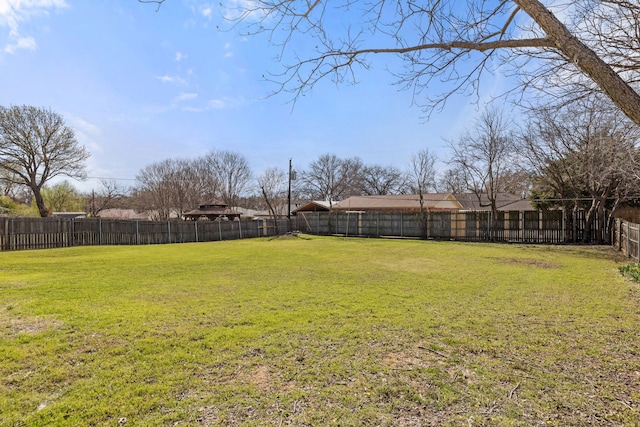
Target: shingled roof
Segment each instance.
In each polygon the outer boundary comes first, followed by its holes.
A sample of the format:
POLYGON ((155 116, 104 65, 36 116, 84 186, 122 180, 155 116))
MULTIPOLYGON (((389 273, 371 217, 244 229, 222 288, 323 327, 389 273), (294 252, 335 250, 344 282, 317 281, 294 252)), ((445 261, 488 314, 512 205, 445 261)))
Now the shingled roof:
MULTIPOLYGON (((392 195, 358 196, 351 197, 332 205, 332 210, 341 212, 350 211, 412 211, 416 212, 420 210, 420 195, 412 194, 410 195, 392 195)), ((490 209, 486 194, 479 200, 476 194, 472 193, 455 194, 451 193, 430 193, 423 195, 423 209, 431 211, 456 211, 465 210, 474 211, 490 209)), ((499 211, 513 211, 534 210, 529 200, 510 193, 499 193, 497 197, 497 206, 499 211)))
MULTIPOLYGON (((390 195, 368 196, 356 196, 348 198, 333 205, 332 209, 335 211, 365 211, 369 210, 384 211, 420 211, 420 199, 419 195, 412 195, 390 195)), ((432 193, 423 195, 423 208, 434 211, 445 210, 458 210, 462 208, 453 195, 449 193, 432 193)))
POLYGON ((213 220, 225 217, 230 220, 238 218, 239 219, 242 213, 231 208, 227 208, 227 203, 214 199, 200 205, 199 208, 189 211, 184 214, 185 219, 191 220, 206 219, 213 220))

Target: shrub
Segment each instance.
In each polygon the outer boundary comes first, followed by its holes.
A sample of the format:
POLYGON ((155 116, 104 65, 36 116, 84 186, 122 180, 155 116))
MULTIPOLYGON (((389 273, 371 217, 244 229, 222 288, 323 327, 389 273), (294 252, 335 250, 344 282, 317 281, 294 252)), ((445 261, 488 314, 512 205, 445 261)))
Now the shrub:
POLYGON ((633 280, 637 282, 640 282, 640 264, 635 263, 631 263, 621 267, 619 267, 619 269, 622 275, 633 280))

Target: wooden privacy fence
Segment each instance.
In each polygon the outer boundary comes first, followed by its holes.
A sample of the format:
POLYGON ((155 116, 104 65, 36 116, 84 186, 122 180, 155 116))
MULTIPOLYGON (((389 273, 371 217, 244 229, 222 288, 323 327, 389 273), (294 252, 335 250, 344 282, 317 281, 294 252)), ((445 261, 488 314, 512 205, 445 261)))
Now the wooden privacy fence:
POLYGON ((613 246, 624 253, 627 257, 631 258, 640 263, 640 225, 619 219, 616 219, 615 223, 615 227, 613 235, 613 246))
POLYGON ((147 221, 91 219, 25 218, 0 218, 0 251, 52 248, 89 245, 135 245, 217 241, 269 236, 287 232, 287 221, 279 221, 277 228, 274 220, 208 221, 147 221))
POLYGON ((569 227, 562 210, 552 211, 500 211, 495 219, 489 211, 447 212, 413 213, 403 212, 298 212, 296 223, 299 231, 311 234, 378 237, 425 238, 456 240, 541 243, 563 243, 574 240, 581 233, 575 233, 574 229, 581 232, 583 225, 569 227))

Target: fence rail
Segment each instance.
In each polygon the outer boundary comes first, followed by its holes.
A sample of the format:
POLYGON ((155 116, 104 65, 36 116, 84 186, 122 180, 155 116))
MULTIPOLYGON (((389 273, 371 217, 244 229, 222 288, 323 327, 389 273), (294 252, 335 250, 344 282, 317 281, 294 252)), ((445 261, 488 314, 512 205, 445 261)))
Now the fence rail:
MULTIPOLYGON (((216 241, 279 235, 291 230, 312 234, 375 237, 421 238, 452 240, 537 243, 555 244, 582 241, 586 232, 583 212, 571 213, 567 216, 563 210, 550 211, 517 211, 499 212, 495 219, 488 211, 450 212, 431 212, 424 214, 405 212, 300 212, 290 220, 193 221, 142 221, 130 220, 39 218, 0 218, 0 251, 4 251, 91 245, 138 245, 216 241)), ((637 243, 639 239, 638 229, 628 225, 618 225, 614 234, 625 235, 618 240, 635 259, 640 259, 637 243)))
POLYGON ((613 240, 614 247, 621 251, 629 258, 631 258, 640 263, 640 224, 633 223, 620 219, 616 219, 613 240))
POLYGON ((217 241, 278 235, 287 230, 287 221, 282 220, 277 223, 273 220, 255 221, 251 220, 231 221, 143 221, 96 219, 21 218, 0 218, 0 251, 54 248, 91 245, 137 245, 217 241))
POLYGON ((297 214, 298 230, 309 234, 378 237, 424 238, 475 241, 517 242, 536 243, 564 243, 581 239, 584 228, 583 215, 573 214, 569 225, 563 210, 552 211, 511 211, 499 212, 495 218, 487 211, 411 213, 405 212, 301 212, 297 214))

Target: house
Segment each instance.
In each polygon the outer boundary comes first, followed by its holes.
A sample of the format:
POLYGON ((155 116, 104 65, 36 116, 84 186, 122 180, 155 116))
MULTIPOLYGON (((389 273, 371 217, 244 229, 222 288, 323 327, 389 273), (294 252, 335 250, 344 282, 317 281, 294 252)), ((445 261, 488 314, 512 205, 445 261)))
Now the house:
MULTIPOLYGON (((537 210, 532 205, 530 200, 522 198, 520 196, 509 193, 498 193, 496 196, 496 206, 498 211, 524 211, 537 210)), ((460 210, 465 211, 479 211, 490 210, 490 204, 486 194, 481 194, 480 200, 475 193, 464 193, 462 194, 455 194, 454 196, 461 206, 460 210)))
POLYGON ((148 212, 143 212, 139 213, 132 209, 108 208, 110 209, 105 209, 98 212, 97 217, 108 219, 145 220, 149 220, 150 216, 148 212))
POLYGON ((221 201, 215 199, 202 204, 198 208, 185 213, 184 216, 185 220, 239 220, 242 213, 236 210, 229 208, 227 204, 221 201))
MULTIPOLYGON (((334 212, 369 212, 373 211, 380 212, 420 212, 421 207, 419 195, 412 194, 410 195, 386 195, 364 196, 354 196, 333 204, 330 209, 334 212)), ((484 193, 479 200, 475 193, 454 194, 450 193, 423 193, 422 210, 426 212, 453 211, 487 211, 491 209, 487 197, 484 193)), ((535 210, 530 201, 509 193, 498 193, 496 201, 498 211, 522 211, 535 210)))
MULTIPOLYGON (((357 196, 351 197, 336 203, 331 207, 334 212, 360 211, 415 212, 420 212, 421 208, 421 204, 419 195, 412 194, 408 195, 387 195, 365 196, 357 196)), ((422 203, 422 207, 423 211, 456 211, 462 209, 462 206, 451 193, 431 193, 429 194, 423 194, 422 203)))
POLYGON ((296 207, 292 206, 291 213, 295 215, 298 212, 327 212, 331 210, 331 205, 335 206, 336 202, 324 201, 312 201, 302 205, 296 207))
POLYGON ((67 219, 80 219, 87 218, 87 213, 85 212, 51 212, 51 217, 67 219))

